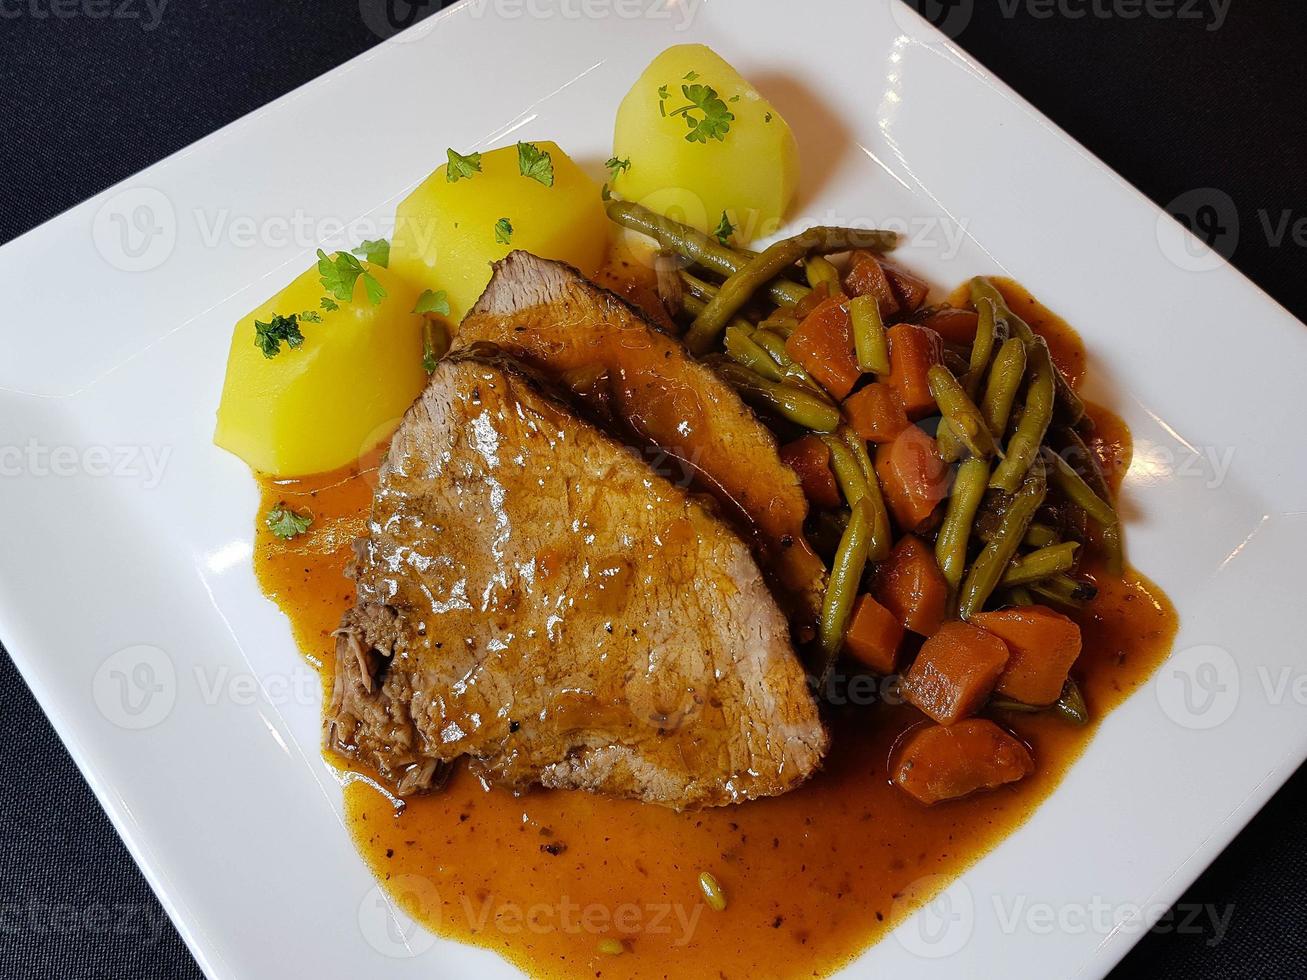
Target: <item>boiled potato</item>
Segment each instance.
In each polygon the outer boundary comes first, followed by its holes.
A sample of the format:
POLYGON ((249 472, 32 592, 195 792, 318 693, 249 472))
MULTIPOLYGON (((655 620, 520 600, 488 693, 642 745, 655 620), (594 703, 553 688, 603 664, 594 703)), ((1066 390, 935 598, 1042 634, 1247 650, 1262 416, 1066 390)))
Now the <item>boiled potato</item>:
POLYGON ((446 290, 454 319, 460 319, 480 296, 491 276, 491 262, 504 258, 511 250, 522 249, 542 257, 567 261, 589 276, 597 270, 605 254, 608 230, 599 187, 554 142, 542 141, 528 145, 549 156, 553 179, 550 186, 522 173, 516 144, 480 154, 480 169, 451 182, 447 177, 448 164, 438 168, 398 206, 389 268, 419 287, 446 290))
POLYGON ((613 188, 620 196, 708 232, 716 231, 724 213, 735 228, 734 240, 743 243, 776 232, 797 188, 799 169, 797 144, 786 120, 729 64, 705 45, 688 44, 671 47, 655 58, 622 101, 617 114, 614 137, 614 159, 631 163, 615 177, 613 188))
POLYGON ((339 301, 335 311, 320 308, 326 294, 316 265, 235 325, 214 439, 215 443, 241 457, 255 470, 276 477, 293 477, 328 471, 350 464, 390 435, 425 383, 422 317, 413 313, 420 290, 372 263, 364 267, 387 292, 375 306, 370 300, 363 280, 355 282, 351 301, 339 301), (275 356, 267 357, 256 341, 256 321, 269 325, 276 317, 307 312, 321 316, 321 322, 299 320, 303 341, 293 348, 283 340, 275 356))

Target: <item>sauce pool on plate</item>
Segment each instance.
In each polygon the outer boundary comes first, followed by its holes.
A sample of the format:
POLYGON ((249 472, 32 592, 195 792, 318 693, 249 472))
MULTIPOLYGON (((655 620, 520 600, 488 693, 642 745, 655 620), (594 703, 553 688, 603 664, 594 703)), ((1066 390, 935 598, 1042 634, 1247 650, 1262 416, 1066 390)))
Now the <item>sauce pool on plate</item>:
MULTIPOLYGON (((1122 579, 1090 567, 1099 595, 1077 615, 1085 645, 1074 671, 1094 722, 1079 728, 1050 714, 989 713, 1028 744, 1037 763, 1034 776, 996 791, 924 808, 889 782, 890 761, 897 742, 924 717, 896 700, 892 685, 864 675, 838 679, 829 713, 833 748, 820 773, 794 793, 737 806, 687 813, 579 792, 536 791, 522 797, 484 787, 461 766, 443 790, 396 805, 367 781, 344 779, 347 822, 359 851, 387 890, 411 917, 443 936, 493 949, 534 977, 807 976, 831 973, 886 933, 899 919, 1020 826, 1057 785, 1108 713, 1148 678, 1169 652, 1176 626, 1175 613, 1162 591, 1131 569, 1122 579), (716 878, 726 899, 724 911, 712 910, 698 880, 704 871, 716 878)), ((254 562, 262 588, 289 616, 299 649, 322 671, 329 690, 334 631, 355 594, 344 574, 353 538, 362 533, 380 459, 369 459, 349 470, 298 481, 264 481, 261 513, 282 502, 315 518, 308 534, 285 543, 260 530, 254 562)), ((1012 308, 1048 339, 1057 362, 1074 382, 1083 373, 1084 351, 1076 334, 1017 285, 998 282, 1012 308)), ((1130 463, 1130 434, 1115 415, 1091 405, 1096 430, 1091 445, 1116 483, 1130 463)))

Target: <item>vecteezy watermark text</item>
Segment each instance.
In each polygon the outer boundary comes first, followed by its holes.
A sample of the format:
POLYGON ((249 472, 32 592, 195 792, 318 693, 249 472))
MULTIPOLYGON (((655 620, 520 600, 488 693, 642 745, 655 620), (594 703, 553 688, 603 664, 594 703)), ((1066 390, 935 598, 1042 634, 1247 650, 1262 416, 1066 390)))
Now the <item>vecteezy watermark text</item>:
POLYGON ((0 20, 15 20, 19 19, 67 21, 77 19, 100 20, 138 21, 142 31, 149 32, 157 28, 170 0, 0 0, 0 20))

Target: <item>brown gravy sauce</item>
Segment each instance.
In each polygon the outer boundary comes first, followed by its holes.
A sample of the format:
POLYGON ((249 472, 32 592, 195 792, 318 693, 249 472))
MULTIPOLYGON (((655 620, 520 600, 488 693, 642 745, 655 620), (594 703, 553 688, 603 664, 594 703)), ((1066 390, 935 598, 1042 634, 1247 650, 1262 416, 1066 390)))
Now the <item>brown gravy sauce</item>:
MULTIPOLYGON (((833 748, 823 770, 809 784, 783 797, 690 814, 577 792, 535 792, 520 798, 482 786, 461 768, 442 792, 411 800, 400 810, 363 780, 349 783, 344 790, 348 823, 361 855, 407 913, 444 937, 488 947, 538 978, 819 976, 831 973, 873 943, 927 895, 915 883, 928 875, 956 876, 1024 822, 1060 781, 1108 712, 1144 683, 1169 652, 1177 624, 1173 608, 1160 589, 1133 571, 1123 580, 1090 570, 1100 595, 1079 615, 1085 648, 1075 670, 1095 722, 1081 729, 1045 715, 1004 715, 998 719, 1030 744, 1038 764, 1035 776, 1003 789, 926 809, 888 782, 888 760, 896 740, 922 717, 911 707, 866 703, 879 693, 875 684, 847 688, 849 703, 831 711, 833 748), (730 901, 724 913, 707 909, 696 883, 703 869, 715 874, 730 901), (622 956, 599 951, 605 938, 623 942, 622 956)), ((281 500, 315 515, 310 533, 289 543, 275 540, 260 527, 254 562, 263 591, 288 614, 300 650, 322 671, 329 690, 334 628, 355 595, 343 572, 353 537, 362 533, 378 466, 374 458, 351 470, 291 482, 264 481, 261 514, 281 500)), ((1074 381, 1083 373, 1084 349, 1074 331, 1014 283, 1002 282, 1009 303, 1049 340, 1056 359, 1074 381)), ((1130 459, 1130 436, 1122 421, 1103 408, 1091 407, 1097 427, 1093 445, 1118 481, 1130 459)))

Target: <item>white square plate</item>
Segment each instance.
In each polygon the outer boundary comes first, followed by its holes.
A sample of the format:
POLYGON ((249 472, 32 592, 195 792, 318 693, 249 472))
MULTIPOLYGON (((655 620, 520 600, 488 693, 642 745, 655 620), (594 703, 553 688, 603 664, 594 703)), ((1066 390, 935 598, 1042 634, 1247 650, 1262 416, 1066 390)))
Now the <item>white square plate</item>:
POLYGON ((244 465, 210 443, 232 322, 307 266, 316 245, 343 246, 386 232, 396 202, 453 147, 482 147, 520 138, 553 138, 597 171, 609 151, 615 105, 643 65, 665 46, 694 39, 714 46, 769 94, 794 124, 805 163, 795 222, 900 223, 914 236, 907 261, 940 284, 1002 269, 1082 329, 1090 354, 1091 396, 1126 417, 1138 443, 1124 493, 1132 560, 1166 589, 1181 612, 1177 652, 1155 680, 1111 716, 1061 787, 1024 828, 975 866, 940 904, 848 967, 848 975, 1102 976, 1301 762, 1307 749, 1300 559, 1307 550, 1307 448, 1296 402, 1307 367, 1304 328, 896 0, 852 0, 799 10, 787 0, 501 0, 463 4, 430 20, 0 249, 0 290, 7 300, 0 394, 4 505, 0 520, 0 636, 210 978, 512 976, 515 970, 486 951, 416 938, 392 960, 379 953, 376 891, 340 820, 340 788, 318 755, 318 691, 281 615, 259 592, 250 567, 256 488, 244 465))

